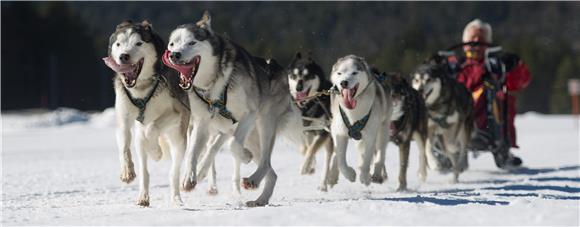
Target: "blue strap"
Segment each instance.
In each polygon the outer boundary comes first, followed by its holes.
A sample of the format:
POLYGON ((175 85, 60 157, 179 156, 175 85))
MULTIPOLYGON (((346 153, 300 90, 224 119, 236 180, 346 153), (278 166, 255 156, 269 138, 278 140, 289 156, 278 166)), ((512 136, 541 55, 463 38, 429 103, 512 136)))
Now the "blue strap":
POLYGON ((207 91, 204 90, 200 88, 193 86, 195 94, 208 105, 208 108, 211 113, 215 109, 217 109, 219 114, 225 118, 228 119, 232 120, 232 124, 238 123, 237 122, 237 121, 233 116, 231 112, 226 108, 227 98, 227 86, 224 91, 217 100, 211 100, 207 94, 207 91))

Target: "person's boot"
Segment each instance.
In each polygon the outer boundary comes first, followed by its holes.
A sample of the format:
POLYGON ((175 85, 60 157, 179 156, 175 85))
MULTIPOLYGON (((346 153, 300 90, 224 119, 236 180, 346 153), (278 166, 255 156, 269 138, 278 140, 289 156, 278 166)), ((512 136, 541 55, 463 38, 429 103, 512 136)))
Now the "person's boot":
POLYGON ((518 167, 524 162, 519 157, 515 156, 509 151, 509 147, 507 146, 501 146, 496 149, 492 150, 492 155, 493 153, 495 163, 498 168, 504 169, 508 169, 518 167))

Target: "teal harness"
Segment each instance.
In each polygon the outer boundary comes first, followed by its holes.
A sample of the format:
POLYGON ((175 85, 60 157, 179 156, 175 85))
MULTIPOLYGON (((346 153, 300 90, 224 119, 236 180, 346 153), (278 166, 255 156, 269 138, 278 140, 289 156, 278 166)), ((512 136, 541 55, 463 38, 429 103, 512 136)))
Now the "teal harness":
POLYGON ((197 87, 193 86, 195 94, 203 101, 208 105, 208 108, 210 112, 214 112, 215 109, 217 109, 219 114, 225 118, 231 120, 233 125, 234 124, 238 122, 237 121, 233 116, 231 112, 226 108, 227 98, 227 85, 224 91, 220 96, 219 99, 213 100, 210 99, 207 91, 197 87))
POLYGON ((151 98, 154 94, 157 89, 160 82, 160 79, 157 77, 155 77, 155 84, 153 88, 148 95, 143 98, 136 98, 132 97, 128 89, 124 86, 123 87, 126 94, 133 105, 139 109, 139 113, 136 119, 138 121, 143 124, 144 119, 144 115, 147 103, 149 102, 151 98))
POLYGON ((345 113, 341 107, 339 107, 340 112, 344 123, 348 130, 348 135, 355 140, 360 140, 362 137, 361 131, 363 130, 367 123, 371 113, 372 108, 367 115, 362 118, 351 125, 345 113))

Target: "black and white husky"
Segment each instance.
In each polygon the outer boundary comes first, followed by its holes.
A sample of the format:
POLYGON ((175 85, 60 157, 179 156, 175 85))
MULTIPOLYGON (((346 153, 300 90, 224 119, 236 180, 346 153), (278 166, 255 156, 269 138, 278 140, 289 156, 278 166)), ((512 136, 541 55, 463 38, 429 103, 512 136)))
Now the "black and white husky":
MULTIPOLYGON (((265 177, 265 186, 261 195, 254 201, 247 202, 247 206, 263 206, 268 204, 278 177, 271 166, 271 155, 277 133, 288 125, 289 117, 299 122, 300 114, 292 102, 288 87, 288 82, 281 67, 273 67, 263 59, 253 56, 240 46, 216 34, 211 27, 211 17, 206 10, 201 20, 194 24, 181 25, 171 32, 166 52, 163 58, 165 63, 180 72, 180 86, 188 92, 192 113, 186 157, 185 177, 182 182, 184 189, 191 190, 197 183, 196 171, 199 155, 205 148, 211 134, 228 138, 233 137, 230 148, 237 160, 244 162, 254 161, 259 164, 257 169, 250 177, 242 179, 242 186, 247 189, 256 189, 265 177), (257 143, 253 148, 245 149, 246 138, 257 143), (271 71, 277 68, 281 70, 271 71)), ((224 139, 211 146, 221 146, 224 139)))
POLYGON ((471 95, 465 87, 453 79, 449 74, 444 65, 439 62, 435 59, 429 59, 420 65, 412 74, 412 87, 417 90, 423 96, 426 105, 428 120, 428 135, 425 147, 428 164, 431 169, 440 170, 444 168, 444 164, 439 160, 446 160, 448 159, 436 157, 440 151, 450 160, 453 173, 452 182, 457 182, 460 173, 467 169, 468 165, 467 147, 474 127, 472 108, 472 99, 471 95), (436 147, 435 140, 441 143, 436 147))
POLYGON ((302 175, 313 174, 315 170, 315 155, 322 146, 326 148, 325 167, 321 184, 318 188, 322 191, 327 191, 327 186, 333 186, 338 181, 338 170, 336 164, 330 164, 333 156, 333 144, 332 139, 328 131, 319 128, 328 128, 331 119, 330 108, 330 97, 327 95, 320 95, 323 91, 327 91, 332 87, 332 83, 326 79, 322 68, 309 56, 304 58, 299 51, 293 59, 287 69, 290 92, 303 117, 303 125, 305 128, 304 139, 301 146, 301 153, 305 158, 300 171, 302 175))
POLYGON ((391 95, 393 102, 393 113, 391 117, 390 137, 392 142, 396 144, 399 148, 399 180, 400 184, 397 190, 400 191, 406 190, 406 180, 410 147, 410 143, 413 139, 419 147, 419 156, 420 166, 418 175, 423 182, 425 180, 426 174, 425 161, 426 163, 425 144, 427 137, 427 120, 425 104, 422 97, 417 91, 413 89, 404 77, 397 73, 381 73, 377 70, 373 69, 374 73, 391 88, 391 95))
POLYGON ((134 23, 127 21, 118 25, 115 32, 110 36, 108 53, 108 57, 103 58, 105 64, 116 72, 114 83, 116 96, 115 107, 117 119, 117 140, 120 153, 121 169, 121 181, 127 183, 133 182, 136 176, 131 155, 131 144, 132 136, 136 137, 136 148, 139 154, 140 172, 140 193, 137 204, 145 207, 149 205, 149 174, 147 168, 147 156, 158 161, 169 148, 171 154, 172 164, 170 175, 170 182, 171 198, 175 204, 182 204, 179 189, 179 179, 180 169, 186 145, 186 139, 185 135, 190 114, 186 93, 177 87, 178 75, 172 73, 165 68, 161 61, 161 56, 165 46, 162 40, 153 30, 150 22, 134 23), (132 127, 136 127, 133 134, 132 127))
POLYGON ((332 83, 338 89, 340 94, 331 96, 331 110, 333 117, 331 125, 331 132, 340 171, 349 181, 354 182, 356 177, 356 171, 346 164, 346 151, 349 138, 354 139, 359 152, 360 174, 359 179, 362 184, 368 185, 372 182, 381 183, 386 179, 387 175, 385 167, 385 152, 389 139, 389 126, 391 121, 392 105, 390 94, 390 88, 379 82, 364 59, 353 55, 349 55, 339 59, 332 67, 331 78, 332 83), (371 163, 374 157, 374 164, 373 172, 371 177, 371 163))

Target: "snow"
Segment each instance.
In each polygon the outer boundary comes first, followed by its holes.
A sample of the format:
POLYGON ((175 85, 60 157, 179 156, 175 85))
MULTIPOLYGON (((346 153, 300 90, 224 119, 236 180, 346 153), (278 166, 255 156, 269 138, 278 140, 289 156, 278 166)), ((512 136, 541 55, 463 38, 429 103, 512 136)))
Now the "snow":
MULTIPOLYGON (((519 115, 516 119, 520 149, 514 152, 524 159, 525 168, 509 172, 496 169, 490 153, 480 154, 478 158, 470 157, 470 169, 460 176, 460 184, 448 184, 451 176, 430 171, 426 183, 420 184, 416 175, 418 167, 418 150, 412 146, 408 177, 409 192, 396 192, 398 169, 398 152, 395 146, 389 145, 387 152, 387 169, 390 179, 382 185, 365 186, 348 182, 341 176, 339 184, 325 193, 317 191, 321 175, 323 152, 317 154, 317 172, 311 176, 299 175, 301 160, 297 146, 278 139, 272 158, 273 166, 278 175, 278 182, 269 206, 260 208, 246 208, 243 203, 258 196, 258 191, 243 191, 240 197, 231 192, 232 159, 228 149, 224 148, 217 156, 219 195, 207 196, 207 182, 200 183, 192 193, 182 193, 186 206, 174 207, 169 202, 168 174, 169 160, 150 161, 151 189, 151 207, 142 208, 135 205, 138 194, 137 182, 126 185, 119 181, 120 168, 115 138, 114 108, 100 113, 86 113, 70 109, 60 109, 52 112, 15 112, 2 114, 2 225, 573 225, 580 226, 580 186, 579 131, 573 118, 565 115, 544 115, 533 113, 519 115)), ((242 167, 242 176, 249 176, 256 167, 253 163, 242 167)), ((350 143, 348 158, 351 165, 356 166, 355 151, 350 143)))

